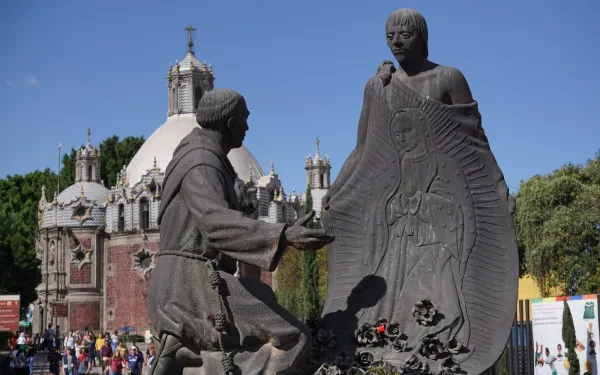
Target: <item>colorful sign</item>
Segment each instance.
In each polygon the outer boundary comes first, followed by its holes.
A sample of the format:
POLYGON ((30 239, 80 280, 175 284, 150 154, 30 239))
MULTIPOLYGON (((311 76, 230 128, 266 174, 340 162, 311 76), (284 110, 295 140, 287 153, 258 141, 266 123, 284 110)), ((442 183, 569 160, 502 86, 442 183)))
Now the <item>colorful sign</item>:
POLYGON ((68 317, 68 304, 66 303, 53 302, 52 304, 52 308, 54 317, 68 317))
POLYGON ((598 301, 598 295, 585 295, 581 296, 558 297, 539 299, 532 299, 532 329, 535 360, 534 375, 567 375, 570 364, 567 358, 568 351, 562 339, 562 332, 564 300, 566 299, 572 315, 575 328, 577 345, 575 349, 580 365, 580 374, 588 373, 592 375, 598 375, 597 350, 597 340, 599 336, 598 301))
POLYGON ((16 331, 19 329, 20 307, 20 295, 0 295, 0 331, 16 331))

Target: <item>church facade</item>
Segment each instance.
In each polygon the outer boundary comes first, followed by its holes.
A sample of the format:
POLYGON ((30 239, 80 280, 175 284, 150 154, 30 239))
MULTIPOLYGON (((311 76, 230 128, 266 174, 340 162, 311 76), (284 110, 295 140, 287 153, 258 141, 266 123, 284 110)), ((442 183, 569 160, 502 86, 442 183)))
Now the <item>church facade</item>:
MULTIPOLYGON (((180 141, 196 126, 195 111, 202 95, 213 88, 214 77, 212 66, 196 59, 191 36, 192 27, 188 27, 188 50, 184 59, 169 68, 167 81, 168 95, 167 121, 149 137, 128 165, 123 167, 116 184, 109 190, 100 179, 101 156, 99 149, 92 144, 88 128, 87 144, 76 152, 76 177, 74 183, 48 201, 44 189, 38 207, 38 230, 36 234, 36 253, 41 262, 42 283, 36 288, 38 296, 33 312, 33 332, 41 332, 49 324, 57 324, 66 329, 116 330, 128 325, 141 330, 149 327, 147 307, 148 290, 160 242, 160 234, 157 218, 161 203, 161 193, 165 169, 180 141), (58 305, 67 307, 66 312, 58 313, 58 305)), ((293 224, 303 212, 303 198, 294 191, 286 195, 273 162, 266 174, 251 153, 243 146, 230 152, 228 156, 242 184, 247 188, 256 188, 254 219, 266 221, 293 224)), ((313 195, 313 208, 320 213, 320 202, 330 183, 330 165, 328 157, 321 158, 318 148, 314 157, 307 157, 305 165, 307 181, 313 195)), ((273 286, 273 274, 264 271, 260 279, 273 286)))

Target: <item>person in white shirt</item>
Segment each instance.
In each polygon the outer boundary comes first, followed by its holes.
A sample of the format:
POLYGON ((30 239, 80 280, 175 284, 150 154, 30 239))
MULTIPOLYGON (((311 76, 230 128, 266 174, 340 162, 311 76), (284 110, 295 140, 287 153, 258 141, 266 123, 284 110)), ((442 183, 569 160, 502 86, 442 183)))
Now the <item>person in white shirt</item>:
POLYGON ((19 335, 18 340, 17 338, 16 344, 20 346, 23 345, 27 345, 25 334, 26 333, 22 332, 19 335))
POLYGON ((548 347, 546 347, 545 352, 546 356, 545 361, 545 363, 549 365, 552 372, 552 375, 558 375, 556 368, 555 363, 554 363, 557 359, 556 355, 550 353, 550 351, 548 347))
POLYGON ((112 347, 113 351, 115 350, 119 343, 119 339, 118 332, 116 329, 113 334, 110 336, 112 344, 112 347))
POLYGON ((66 338, 65 336, 64 345, 65 349, 74 349, 75 347, 74 339, 73 335, 73 331, 69 331, 69 332, 66 338))

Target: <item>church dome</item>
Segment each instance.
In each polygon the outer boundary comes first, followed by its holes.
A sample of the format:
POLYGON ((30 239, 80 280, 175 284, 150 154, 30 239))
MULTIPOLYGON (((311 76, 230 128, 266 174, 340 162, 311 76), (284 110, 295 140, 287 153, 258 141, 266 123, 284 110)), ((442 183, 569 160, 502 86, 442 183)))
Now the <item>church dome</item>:
MULTIPOLYGON (((188 48, 185 58, 173 67, 169 67, 168 76, 168 102, 167 121, 155 131, 144 143, 130 162, 126 169, 126 179, 131 187, 143 180, 143 176, 156 167, 160 168, 164 171, 171 160, 175 150, 183 138, 189 134, 198 125, 195 118, 196 109, 199 101, 205 92, 212 90, 214 78, 211 66, 201 62, 195 56, 192 34, 195 29, 189 24, 185 29, 188 33, 188 48)), ((250 177, 259 178, 265 175, 262 169, 255 158, 243 145, 241 148, 231 150, 228 157, 240 179, 247 181, 250 177)))
POLYGON ((180 72, 187 71, 193 69, 197 69, 201 71, 205 71, 212 72, 212 66, 206 62, 207 61, 202 62, 196 58, 194 54, 190 52, 188 52, 183 60, 177 63, 175 67, 179 67, 180 72))
POLYGON ((68 187, 55 197, 52 203, 44 204, 43 215, 42 219, 40 223, 40 228, 55 227, 97 227, 104 224, 106 214, 105 203, 109 193, 108 189, 99 183, 95 182, 82 182, 80 181, 68 187))
MULTIPOLYGON (((126 170, 127 178, 131 186, 141 181, 143 176, 154 167, 154 158, 156 158, 156 165, 165 170, 173 155, 174 151, 184 137, 188 135, 195 127, 199 127, 196 121, 195 114, 171 115, 165 123, 161 126, 147 139, 128 165, 126 170)), ((245 181, 249 179, 251 172, 254 178, 265 176, 264 172, 257 161, 245 146, 231 150, 228 157, 236 172, 239 178, 245 181)))
POLYGON ((101 184, 94 182, 77 182, 64 190, 56 197, 58 204, 68 205, 80 199, 82 195, 89 201, 99 204, 104 203, 104 202, 108 196, 109 190, 101 184))

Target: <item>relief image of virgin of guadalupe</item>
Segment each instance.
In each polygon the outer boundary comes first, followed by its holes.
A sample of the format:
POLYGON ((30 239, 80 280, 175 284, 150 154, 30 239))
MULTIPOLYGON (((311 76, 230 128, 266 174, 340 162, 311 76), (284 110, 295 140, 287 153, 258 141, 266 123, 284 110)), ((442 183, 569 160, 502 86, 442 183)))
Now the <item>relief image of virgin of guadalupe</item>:
POLYGON ((398 163, 394 164, 397 169, 396 183, 391 186, 393 195, 385 207, 385 221, 389 229, 387 233, 387 246, 375 259, 373 273, 387 280, 387 293, 375 308, 369 309, 364 313, 374 322, 383 317, 391 323, 398 323, 400 332, 405 334, 409 347, 418 347, 423 337, 429 334, 436 334, 439 339, 446 342, 452 339, 464 340, 464 334, 455 337, 465 322, 463 318, 464 304, 460 282, 462 276, 460 272, 461 257, 463 253, 463 212, 461 206, 453 200, 452 193, 440 179, 439 166, 432 137, 433 131, 426 117, 419 109, 408 109, 396 110, 390 121, 390 137, 397 152, 398 163), (431 316, 429 321, 416 321, 404 317, 413 317, 414 305, 422 300, 430 301, 444 318, 438 325, 431 324, 441 316, 431 316))
POLYGON ((450 358, 466 374, 480 374, 494 364, 504 350, 516 312, 518 280, 518 253, 513 217, 514 204, 482 126, 482 118, 465 77, 458 69, 429 61, 427 22, 420 13, 411 9, 400 9, 390 15, 384 27, 387 43, 398 64, 386 60, 366 84, 355 149, 348 157, 323 200, 322 224, 336 239, 328 248, 328 286, 321 327, 337 336, 338 351, 369 354, 360 358, 382 359, 399 368, 419 366, 418 360, 436 372, 441 364, 450 358), (366 302, 368 296, 377 295, 379 300, 366 302), (378 326, 384 320, 387 327, 378 326))

